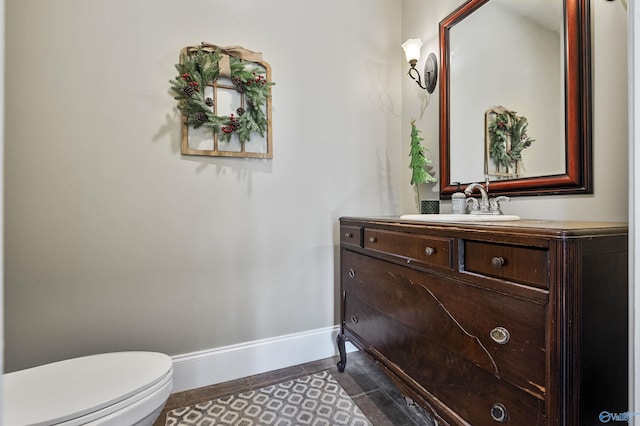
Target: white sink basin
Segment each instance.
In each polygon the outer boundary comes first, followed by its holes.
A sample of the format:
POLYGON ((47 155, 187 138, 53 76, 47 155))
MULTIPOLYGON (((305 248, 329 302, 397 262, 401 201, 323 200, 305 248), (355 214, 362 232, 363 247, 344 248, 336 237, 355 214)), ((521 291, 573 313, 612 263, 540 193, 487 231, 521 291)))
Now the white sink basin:
POLYGON ((464 214, 408 214, 400 216, 400 219, 406 220, 428 222, 492 222, 513 221, 517 221, 521 219, 519 216, 513 215, 486 215, 464 214))

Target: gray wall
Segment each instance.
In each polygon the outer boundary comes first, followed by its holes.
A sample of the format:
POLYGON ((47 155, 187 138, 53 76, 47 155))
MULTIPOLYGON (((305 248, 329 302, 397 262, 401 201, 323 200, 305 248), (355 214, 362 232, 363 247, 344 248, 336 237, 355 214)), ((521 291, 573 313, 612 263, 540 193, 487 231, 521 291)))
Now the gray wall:
MULTIPOLYGON (((9 371, 79 355, 116 350, 143 349, 180 354, 337 324, 336 223, 339 216, 411 213, 416 209, 408 165, 409 121, 415 117, 437 172, 438 90, 426 98, 407 77, 400 43, 411 36, 423 38, 423 52, 438 52, 437 23, 463 1, 396 0, 220 1, 6 0, 5 121, 5 371, 9 371), (264 53, 274 72, 274 159, 270 161, 180 157, 179 117, 168 89, 180 47, 201 42, 241 45, 264 53)), ((617 2, 594 1, 594 151, 595 195, 518 198, 505 207, 506 212, 534 218, 598 220, 627 220, 626 74, 625 17, 617 2)), ((422 187, 421 193, 437 198, 436 185, 422 187)))
POLYGON ((174 355, 329 326, 337 323, 337 279, 335 270, 338 219, 341 215, 397 213, 399 200, 400 132, 400 2, 387 0, 220 1, 7 0, 6 5, 6 217, 5 334, 7 371, 90 353, 120 350, 155 350, 174 355), (202 42, 242 46, 263 53, 273 73, 273 161, 180 156, 180 119, 169 87, 181 47, 202 42))

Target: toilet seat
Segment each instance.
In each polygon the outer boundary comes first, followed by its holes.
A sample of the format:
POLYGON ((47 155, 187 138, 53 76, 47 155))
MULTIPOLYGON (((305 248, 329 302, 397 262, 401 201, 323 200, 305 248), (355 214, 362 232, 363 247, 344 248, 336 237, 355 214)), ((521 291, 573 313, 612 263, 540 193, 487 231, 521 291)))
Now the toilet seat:
POLYGON ((3 420, 5 425, 44 425, 61 424, 67 426, 91 424, 108 424, 109 417, 116 417, 120 422, 123 411, 136 422, 163 405, 171 391, 173 371, 171 358, 163 354, 151 352, 115 352, 66 360, 12 373, 4 374, 4 390, 3 420), (141 412, 143 416, 136 420, 132 417, 141 416, 141 412))

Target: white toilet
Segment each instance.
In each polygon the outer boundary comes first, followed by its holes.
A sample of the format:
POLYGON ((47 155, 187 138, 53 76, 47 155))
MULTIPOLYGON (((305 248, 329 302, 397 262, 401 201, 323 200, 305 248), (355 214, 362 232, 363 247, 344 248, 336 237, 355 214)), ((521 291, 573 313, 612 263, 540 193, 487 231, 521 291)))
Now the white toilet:
POLYGON ((3 426, 52 425, 74 426, 79 425, 92 425, 143 426, 152 425, 162 410, 171 392, 173 375, 172 359, 167 355, 153 352, 115 352, 66 360, 10 373, 3 374, 3 426))

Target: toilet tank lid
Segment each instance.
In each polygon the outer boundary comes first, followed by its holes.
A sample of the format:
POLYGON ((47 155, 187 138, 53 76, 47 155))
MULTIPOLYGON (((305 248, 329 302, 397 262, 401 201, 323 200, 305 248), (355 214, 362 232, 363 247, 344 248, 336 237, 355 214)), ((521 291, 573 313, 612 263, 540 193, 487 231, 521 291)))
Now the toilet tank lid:
POLYGON ((57 423, 93 412, 117 403, 143 391, 166 378, 173 371, 171 358, 164 354, 153 352, 113 352, 82 357, 61 361, 3 375, 3 424, 30 425, 57 423))

